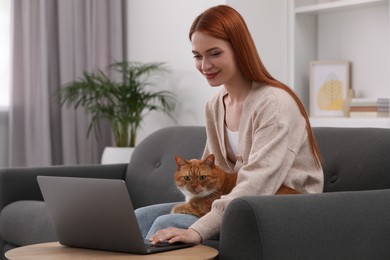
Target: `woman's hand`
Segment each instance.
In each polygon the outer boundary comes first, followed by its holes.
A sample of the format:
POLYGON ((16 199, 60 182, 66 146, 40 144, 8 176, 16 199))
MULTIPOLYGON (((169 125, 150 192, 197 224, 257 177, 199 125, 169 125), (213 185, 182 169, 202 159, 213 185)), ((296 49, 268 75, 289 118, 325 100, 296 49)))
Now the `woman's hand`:
POLYGON ((151 243, 154 244, 159 243, 157 242, 167 241, 170 243, 178 242, 189 243, 200 244, 202 239, 198 232, 192 229, 187 229, 167 228, 169 229, 165 229, 157 231, 150 239, 151 243))

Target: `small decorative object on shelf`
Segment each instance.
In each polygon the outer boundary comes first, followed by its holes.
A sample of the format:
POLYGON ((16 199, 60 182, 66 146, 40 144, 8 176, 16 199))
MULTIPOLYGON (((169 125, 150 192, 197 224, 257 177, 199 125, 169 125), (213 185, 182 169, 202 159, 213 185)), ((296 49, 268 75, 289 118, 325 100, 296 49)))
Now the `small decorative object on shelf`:
POLYGON ((343 107, 344 117, 350 117, 350 109, 352 98, 356 97, 355 96, 355 92, 354 89, 349 89, 348 92, 347 97, 344 101, 343 103, 343 107))
POLYGON ((348 92, 350 88, 350 63, 347 61, 312 61, 310 64, 310 115, 313 117, 329 116, 336 117, 340 117, 344 116, 344 112, 345 110, 343 106, 344 101, 348 96, 348 92))

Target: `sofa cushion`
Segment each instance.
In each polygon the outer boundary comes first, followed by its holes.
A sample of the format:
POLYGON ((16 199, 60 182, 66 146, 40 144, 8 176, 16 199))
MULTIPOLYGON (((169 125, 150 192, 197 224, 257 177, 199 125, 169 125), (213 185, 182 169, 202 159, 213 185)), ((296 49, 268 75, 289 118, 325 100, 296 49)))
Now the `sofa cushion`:
POLYGON ((323 155, 324 183, 324 192, 345 191, 354 191, 384 189, 390 188, 390 165, 389 161, 390 151, 390 133, 389 129, 372 128, 338 128, 318 127, 313 129, 320 149, 323 155))
POLYGON ((45 203, 41 201, 18 201, 8 205, 1 211, 0 218, 0 234, 3 240, 9 243, 20 246, 37 243, 49 242, 57 240, 55 231, 45 203))

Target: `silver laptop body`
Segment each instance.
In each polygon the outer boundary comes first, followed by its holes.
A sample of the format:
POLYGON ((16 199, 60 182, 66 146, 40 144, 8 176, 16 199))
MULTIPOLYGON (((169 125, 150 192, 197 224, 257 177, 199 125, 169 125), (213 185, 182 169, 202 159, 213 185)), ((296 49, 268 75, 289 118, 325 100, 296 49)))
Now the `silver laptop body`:
POLYGON ((176 249, 191 246, 191 244, 177 243, 169 245, 163 245, 154 246, 146 245, 141 233, 134 211, 131 200, 124 181, 116 179, 101 179, 45 176, 38 176, 37 178, 41 191, 49 212, 52 218, 59 242, 63 245, 74 247, 104 250, 133 253, 142 254, 152 253, 176 249))

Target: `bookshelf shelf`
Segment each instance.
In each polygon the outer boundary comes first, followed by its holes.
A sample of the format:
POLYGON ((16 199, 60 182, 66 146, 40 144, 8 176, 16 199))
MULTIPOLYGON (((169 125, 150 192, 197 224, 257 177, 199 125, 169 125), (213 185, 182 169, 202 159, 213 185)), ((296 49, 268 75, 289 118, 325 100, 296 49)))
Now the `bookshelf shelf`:
POLYGON ((297 7, 295 9, 295 13, 298 14, 318 14, 327 12, 331 12, 345 10, 353 8, 366 7, 374 6, 379 5, 387 5, 389 2, 389 0, 340 0, 338 1, 334 1, 325 3, 321 3, 308 5, 297 7))
POLYGON ((386 128, 390 128, 390 122, 389 118, 310 118, 310 120, 312 127, 369 127, 386 128))

